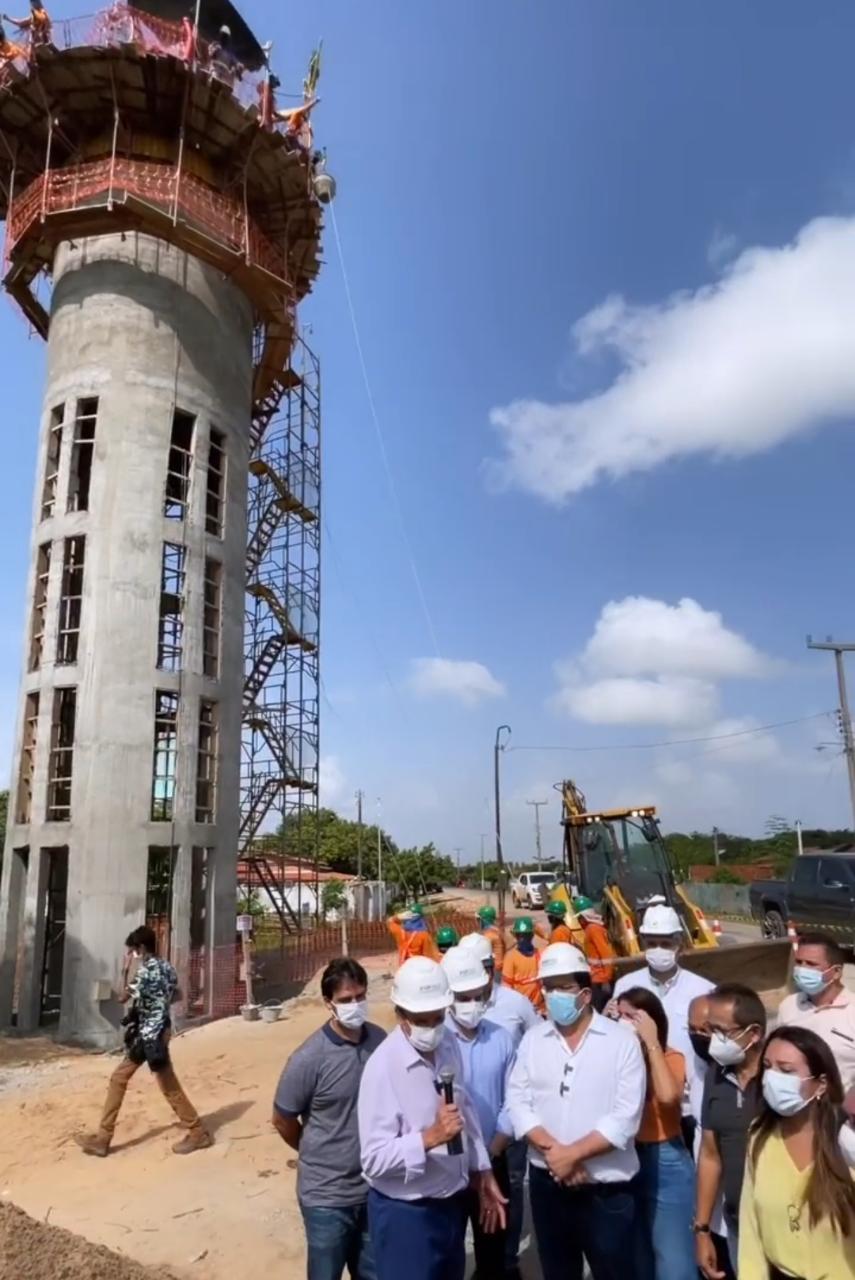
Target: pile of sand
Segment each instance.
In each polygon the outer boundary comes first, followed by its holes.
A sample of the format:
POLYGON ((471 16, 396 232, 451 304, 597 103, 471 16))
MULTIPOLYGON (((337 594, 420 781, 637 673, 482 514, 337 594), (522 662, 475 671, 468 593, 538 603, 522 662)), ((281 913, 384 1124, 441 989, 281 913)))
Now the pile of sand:
POLYGON ((151 1269, 100 1246, 95 1245, 63 1229, 38 1222, 12 1204, 0 1204, 0 1277, 4 1280, 75 1280, 172 1280, 171 1274, 161 1269, 151 1269))

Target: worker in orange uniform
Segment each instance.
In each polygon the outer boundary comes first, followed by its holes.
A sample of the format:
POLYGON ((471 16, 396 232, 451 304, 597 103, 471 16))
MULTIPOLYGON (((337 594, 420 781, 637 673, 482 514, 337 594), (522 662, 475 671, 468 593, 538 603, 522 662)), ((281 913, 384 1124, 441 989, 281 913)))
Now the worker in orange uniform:
POLYGON ((584 950, 590 964, 593 985, 592 990, 592 1003, 597 1011, 601 1012, 611 998, 616 974, 616 967, 609 962, 616 958, 616 953, 603 923, 601 916, 590 899, 584 896, 573 899, 573 909, 581 923, 584 934, 584 950))
POLYGON ((546 914, 549 927, 548 935, 542 932, 538 926, 537 932, 544 936, 549 944, 561 942, 567 942, 582 950, 584 937, 582 928, 573 929, 566 922, 567 904, 559 900, 551 900, 546 907, 546 914))
POLYGON ((515 939, 515 945, 506 953, 503 964, 503 983, 512 989, 527 997, 539 1012, 543 1012, 543 1000, 540 984, 537 980, 538 970, 538 958, 534 943, 534 925, 530 917, 522 917, 515 920, 511 930, 515 939))
POLYGON ((505 940, 502 933, 496 925, 497 913, 494 907, 487 905, 480 908, 477 913, 481 933, 490 942, 493 952, 495 971, 497 976, 501 974, 506 950, 505 940))
POLYGON ((441 959, 433 938, 427 928, 421 903, 414 903, 405 910, 390 918, 387 923, 389 929, 397 944, 399 965, 416 956, 425 956, 437 962, 441 959))
POLYGON ((16 19, 6 14, 2 16, 20 30, 30 31, 30 48, 31 52, 37 48, 49 45, 52 34, 52 21, 41 0, 31 0, 31 13, 27 18, 16 19))

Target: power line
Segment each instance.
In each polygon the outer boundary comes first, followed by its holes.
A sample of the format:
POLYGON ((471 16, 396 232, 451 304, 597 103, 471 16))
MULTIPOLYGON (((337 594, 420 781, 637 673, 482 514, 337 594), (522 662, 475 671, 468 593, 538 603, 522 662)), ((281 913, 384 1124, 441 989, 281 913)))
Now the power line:
POLYGON ((369 377, 347 273, 334 205, 332 202, 328 207, 334 234, 348 309, 371 416, 377 437, 382 462, 397 518, 404 547, 409 561, 409 565, 435 654, 441 658, 436 632, 407 530, 400 501, 390 463, 369 377))
POLYGON ((679 745, 689 745, 726 740, 766 733, 778 729, 790 727, 833 715, 833 712, 827 710, 799 718, 727 733, 651 742, 576 746, 572 745, 552 745, 538 746, 525 744, 505 747, 506 752, 529 751, 587 753, 659 749, 679 745))

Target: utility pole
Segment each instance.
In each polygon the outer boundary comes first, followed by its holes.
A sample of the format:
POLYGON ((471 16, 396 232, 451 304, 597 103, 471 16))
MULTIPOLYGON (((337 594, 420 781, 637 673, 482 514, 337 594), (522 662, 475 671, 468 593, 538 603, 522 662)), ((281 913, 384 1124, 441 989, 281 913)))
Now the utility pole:
POLYGON ((377 799, 377 851, 378 875, 381 909, 385 915, 386 906, 385 899, 385 890, 382 871, 382 846, 381 823, 381 802, 379 796, 377 799))
POLYGON ((480 852, 481 874, 481 888, 482 894, 485 890, 485 851, 484 844, 486 837, 485 833, 480 833, 480 852))
POLYGON ((495 813, 495 833, 498 886, 498 910, 500 927, 504 927, 505 909, 505 879, 501 832, 500 768, 500 753, 506 749, 507 737, 503 743, 501 735, 506 734, 509 739, 511 732, 510 726, 500 725, 496 731, 494 750, 494 791, 495 813))
POLYGON ((713 827, 712 833, 713 837, 713 843, 714 863, 717 868, 720 864, 719 841, 719 830, 717 827, 713 827))
POLYGON ((845 652, 855 651, 855 643, 847 643, 835 642, 829 635, 824 642, 814 642, 809 635, 806 646, 810 649, 829 651, 834 653, 839 693, 839 710, 848 774, 851 806, 853 817, 853 826, 855 826, 855 743, 853 739, 853 729, 848 700, 843 656, 845 652))
POLYGON ((537 863, 538 871, 542 871, 541 827, 540 826, 539 812, 539 808, 547 806, 548 801, 526 801, 526 804, 534 808, 535 812, 536 844, 537 863))
POLYGON ((459 873, 460 870, 460 856, 462 852, 462 847, 455 847, 454 850, 456 857, 456 864, 459 873))
POLYGON ((362 807, 364 794, 362 790, 356 791, 358 832, 357 839, 357 878, 360 882, 362 878, 363 825, 363 812, 362 807))

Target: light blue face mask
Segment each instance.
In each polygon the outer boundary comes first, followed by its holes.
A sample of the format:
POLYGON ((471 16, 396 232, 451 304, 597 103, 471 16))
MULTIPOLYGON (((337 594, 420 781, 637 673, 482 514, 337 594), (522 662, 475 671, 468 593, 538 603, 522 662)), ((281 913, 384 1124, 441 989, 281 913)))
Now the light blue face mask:
POLYGON ((565 991, 547 991, 545 997, 547 1012, 552 1021, 559 1026, 569 1026, 575 1023, 583 1013, 585 1007, 579 1003, 579 994, 565 991))
POLYGON ((810 997, 821 994, 830 984, 831 979, 826 979, 825 975, 829 970, 822 971, 806 966, 796 965, 793 971, 793 982, 801 992, 810 997))
POLYGON ((762 1090, 765 1101, 778 1114, 786 1117, 794 1115, 804 1109, 813 1099, 802 1096, 802 1088, 805 1078, 773 1069, 766 1069, 763 1076, 762 1090))

